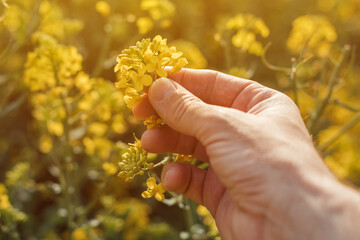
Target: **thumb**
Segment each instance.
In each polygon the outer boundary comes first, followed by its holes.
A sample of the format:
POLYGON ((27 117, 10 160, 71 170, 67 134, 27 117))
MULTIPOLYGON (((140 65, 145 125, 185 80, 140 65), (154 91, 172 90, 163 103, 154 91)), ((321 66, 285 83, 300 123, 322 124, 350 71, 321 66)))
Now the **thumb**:
POLYGON ((214 106, 205 103, 177 83, 167 78, 161 78, 154 82, 149 89, 149 98, 150 102, 157 113, 171 128, 186 135, 189 135, 195 137, 200 140, 203 131, 210 128, 206 126, 211 126, 214 118, 214 106))

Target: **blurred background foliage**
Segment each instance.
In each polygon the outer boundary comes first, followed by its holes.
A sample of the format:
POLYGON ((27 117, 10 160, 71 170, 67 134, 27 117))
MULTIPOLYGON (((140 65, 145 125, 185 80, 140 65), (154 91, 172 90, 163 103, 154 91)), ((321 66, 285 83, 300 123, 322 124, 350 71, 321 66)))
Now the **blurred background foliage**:
POLYGON ((188 68, 210 68, 241 77, 250 78, 290 95, 298 105, 315 143, 331 170, 343 181, 356 187, 360 187, 360 124, 359 81, 360 67, 356 58, 359 54, 357 46, 360 36, 360 0, 306 0, 300 1, 278 0, 269 1, 251 0, 120 0, 0 0, 0 231, 0 239, 219 239, 214 221, 204 208, 183 198, 177 206, 171 198, 163 204, 152 199, 140 200, 139 196, 145 187, 143 178, 127 184, 117 177, 119 160, 132 138, 132 132, 141 133, 144 129, 124 105, 121 94, 113 87, 115 58, 122 50, 142 39, 159 34, 168 39, 169 44, 177 47, 189 61, 188 68))

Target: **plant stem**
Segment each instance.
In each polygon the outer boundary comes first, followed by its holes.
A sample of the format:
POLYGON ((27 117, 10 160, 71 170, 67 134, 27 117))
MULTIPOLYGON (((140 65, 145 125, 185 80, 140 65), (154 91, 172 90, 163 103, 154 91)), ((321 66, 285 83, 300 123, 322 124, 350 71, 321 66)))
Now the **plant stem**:
POLYGON ((294 101, 296 105, 299 105, 298 98, 298 89, 296 77, 296 72, 297 68, 296 65, 296 60, 294 59, 292 59, 293 64, 292 65, 291 71, 289 77, 293 92, 294 96, 294 101))
POLYGON ((314 133, 317 124, 329 103, 331 99, 333 92, 335 86, 338 81, 340 73, 349 55, 350 51, 350 46, 346 45, 342 50, 339 60, 336 64, 331 76, 325 97, 319 104, 320 104, 315 110, 314 114, 311 116, 311 120, 308 126, 309 131, 312 135, 316 135, 315 132, 314 133))
POLYGON ((360 112, 358 112, 355 116, 342 127, 332 138, 323 144, 319 146, 319 150, 322 152, 323 152, 331 145, 336 141, 344 134, 353 127, 360 121, 360 112))
POLYGON ((105 36, 104 42, 103 42, 98 59, 96 64, 92 73, 92 77, 97 78, 101 73, 103 69, 103 63, 104 63, 110 49, 112 40, 112 33, 110 32, 108 32, 105 36))

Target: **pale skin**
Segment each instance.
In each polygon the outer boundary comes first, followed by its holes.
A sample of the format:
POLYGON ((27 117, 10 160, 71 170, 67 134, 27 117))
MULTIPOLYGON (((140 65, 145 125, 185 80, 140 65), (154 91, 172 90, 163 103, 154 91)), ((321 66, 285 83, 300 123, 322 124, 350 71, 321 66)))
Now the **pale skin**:
POLYGON ((210 164, 209 170, 202 170, 190 164, 172 163, 165 166, 161 178, 166 190, 183 194, 193 200, 207 207, 215 219, 222 238, 226 240, 233 239, 255 240, 262 239, 273 240, 288 239, 360 239, 360 196, 358 192, 338 182, 325 165, 314 146, 296 105, 286 95, 252 81, 238 78, 214 71, 185 69, 167 79, 159 79, 153 83, 145 100, 133 108, 134 115, 141 120, 157 112, 168 126, 147 130, 141 138, 143 146, 149 152, 161 153, 170 152, 193 155, 197 158, 210 164))

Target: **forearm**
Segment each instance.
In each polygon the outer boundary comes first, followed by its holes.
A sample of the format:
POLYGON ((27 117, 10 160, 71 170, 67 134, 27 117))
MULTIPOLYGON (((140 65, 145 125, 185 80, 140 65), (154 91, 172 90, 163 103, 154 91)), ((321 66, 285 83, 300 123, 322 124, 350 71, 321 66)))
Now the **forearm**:
POLYGON ((320 179, 312 184, 309 184, 306 188, 298 190, 291 201, 287 212, 284 212, 282 222, 284 227, 282 230, 283 239, 316 240, 320 240, 324 239, 329 240, 355 240, 360 239, 360 194, 354 190, 341 184, 334 179, 320 179))

